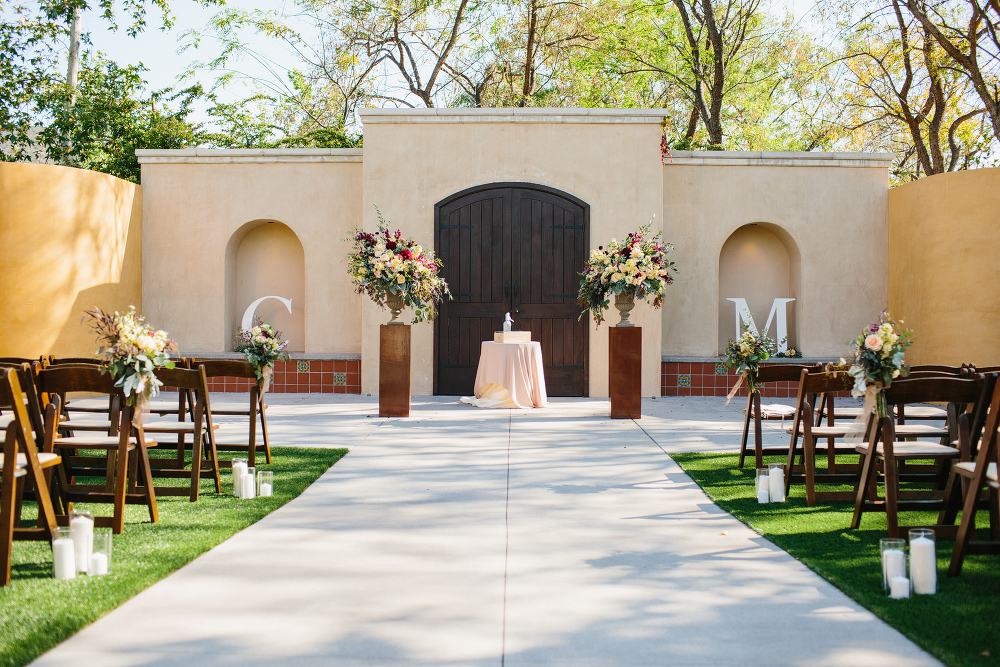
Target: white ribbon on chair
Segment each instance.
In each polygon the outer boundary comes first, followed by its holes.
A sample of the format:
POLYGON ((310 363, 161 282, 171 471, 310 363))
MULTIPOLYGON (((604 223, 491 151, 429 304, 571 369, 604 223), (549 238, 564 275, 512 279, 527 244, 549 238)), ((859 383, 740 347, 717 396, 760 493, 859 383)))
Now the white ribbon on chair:
POLYGON ((858 416, 849 426, 845 434, 844 439, 849 445, 857 445, 863 443, 865 437, 869 419, 874 412, 877 399, 879 394, 883 388, 882 383, 874 383, 867 386, 864 397, 865 401, 861 412, 858 416))
POLYGON ((725 405, 728 405, 732 398, 736 395, 743 384, 747 379, 749 371, 743 371, 738 378, 736 383, 727 395, 727 400, 725 405))
POLYGON ((266 365, 262 368, 261 375, 262 373, 261 382, 261 389, 260 391, 261 395, 265 394, 268 390, 270 385, 273 372, 270 365, 266 365))

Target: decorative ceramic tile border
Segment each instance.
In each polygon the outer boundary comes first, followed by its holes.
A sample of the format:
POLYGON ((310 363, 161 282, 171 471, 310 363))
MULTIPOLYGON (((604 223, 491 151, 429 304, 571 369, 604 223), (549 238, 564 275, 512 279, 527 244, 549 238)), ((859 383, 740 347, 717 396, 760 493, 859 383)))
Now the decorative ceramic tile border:
MULTIPOLYGON (((270 391, 277 393, 336 393, 361 394, 360 376, 361 364, 360 360, 346 360, 299 359, 276 363, 270 391)), ((209 378, 208 389, 214 392, 249 392, 253 380, 232 378, 209 378)))
MULTIPOLYGON (((703 361, 663 361, 661 367, 661 396, 712 396, 725 397, 738 380, 738 375, 716 359, 703 361)), ((793 398, 797 396, 798 382, 776 382, 762 385, 762 398, 793 398)), ((739 391, 739 396, 746 397, 747 392, 745 384, 739 391)), ((849 396, 848 391, 836 395, 842 397, 849 396)), ((795 362, 802 362, 797 358, 795 362)))

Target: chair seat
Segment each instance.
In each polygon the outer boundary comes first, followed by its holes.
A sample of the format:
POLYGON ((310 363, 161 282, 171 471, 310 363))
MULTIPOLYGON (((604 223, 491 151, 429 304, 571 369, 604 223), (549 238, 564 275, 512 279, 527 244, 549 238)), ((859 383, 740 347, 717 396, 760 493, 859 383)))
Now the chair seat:
MULTIPOLYGON (((795 413, 795 407, 781 404, 769 404, 761 406, 761 417, 764 419, 783 419, 793 417, 795 413)), ((742 411, 745 415, 747 411, 745 407, 742 411)))
MULTIPOLYGON (((194 433, 194 424, 191 422, 187 422, 163 420, 164 421, 152 421, 143 425, 143 429, 145 433, 168 433, 172 434, 181 433, 194 433)), ((218 429, 219 425, 213 423, 213 428, 218 429)), ((203 431, 205 426, 203 422, 203 431)))
MULTIPOLYGON (((925 441, 898 441, 893 443, 894 458, 953 458, 959 456, 959 450, 953 447, 925 441)), ((878 443, 876 451, 878 456, 884 459, 884 452, 883 443, 878 443)), ((867 453, 867 446, 860 445, 855 449, 860 453, 867 453)))
MULTIPOLYGON (((817 437, 827 438, 832 437, 844 437, 850 428, 844 424, 839 426, 813 426, 811 429, 812 434, 817 437)), ((784 430, 790 434, 794 431, 793 427, 788 427, 784 430)), ((800 427, 800 434, 803 430, 800 427)))
POLYGON ((900 425, 896 424, 894 429, 897 436, 915 436, 930 437, 939 436, 943 437, 949 435, 949 430, 925 424, 906 424, 900 425))
MULTIPOLYGON (((930 406, 911 405, 904 408, 904 416, 906 419, 943 420, 947 418, 947 411, 941 408, 930 406)), ((862 413, 862 408, 836 408, 834 413, 836 418, 857 418, 862 413)))
MULTIPOLYGON (((61 460, 61 456, 57 454, 51 453, 39 452, 37 456, 41 468, 46 468, 58 464, 61 460)), ((17 453, 17 468, 23 468, 27 466, 27 456, 23 453, 17 453)), ((0 451, 0 470, 2 470, 4 465, 4 454, 0 451)))
POLYGON ((0 415, 0 429, 5 429, 13 420, 13 415, 0 415))
MULTIPOLYGON (((119 444, 120 440, 118 436, 105 436, 80 436, 60 437, 53 440, 54 446, 62 448, 103 449, 116 448, 119 444)), ((136 443, 136 439, 130 436, 128 446, 129 450, 133 449, 136 443)), ((147 445, 156 444, 147 440, 147 445)))
MULTIPOLYGON (((954 465, 955 469, 968 474, 965 476, 971 476, 975 469, 975 462, 959 462, 954 465)), ((998 481, 998 469, 996 463, 989 463, 987 470, 987 480, 995 485, 998 481)))

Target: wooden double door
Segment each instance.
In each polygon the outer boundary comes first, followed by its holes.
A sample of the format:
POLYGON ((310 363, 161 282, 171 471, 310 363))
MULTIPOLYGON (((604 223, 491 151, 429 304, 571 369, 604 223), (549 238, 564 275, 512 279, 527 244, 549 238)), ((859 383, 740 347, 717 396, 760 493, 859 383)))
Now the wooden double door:
POLYGON ((541 342, 547 391, 550 396, 588 396, 589 315, 579 319, 582 308, 575 302, 589 247, 589 205, 569 195, 547 187, 522 183, 497 183, 464 190, 435 205, 435 249, 444 265, 442 273, 455 297, 442 305, 435 327, 435 393, 445 395, 472 395, 482 341, 493 340, 493 333, 502 329, 504 314, 510 311, 516 330, 531 330, 532 340, 541 342))

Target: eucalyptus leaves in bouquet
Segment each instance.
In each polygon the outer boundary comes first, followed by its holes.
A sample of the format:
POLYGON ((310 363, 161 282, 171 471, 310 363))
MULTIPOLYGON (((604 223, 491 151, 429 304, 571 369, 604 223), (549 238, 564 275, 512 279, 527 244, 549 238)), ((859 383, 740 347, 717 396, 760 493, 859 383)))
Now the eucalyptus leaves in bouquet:
POLYGON ((723 355, 725 365, 734 370, 741 375, 740 379, 729 394, 729 398, 735 395, 744 380, 747 382, 750 393, 753 393, 756 389, 759 364, 775 355, 777 347, 776 342, 765 334, 752 332, 746 324, 742 326, 743 333, 737 340, 729 339, 723 355))
POLYGON ((240 328, 234 336, 234 351, 245 355, 246 359, 254 368, 257 380, 262 392, 267 391, 273 372, 275 362, 287 360, 288 356, 286 349, 288 341, 281 342, 281 332, 274 329, 270 323, 265 323, 258 317, 254 317, 252 325, 249 329, 240 328))
POLYGON ((127 312, 110 314, 97 307, 84 313, 98 340, 99 346, 96 355, 106 360, 101 372, 109 372, 115 379, 115 386, 121 387, 129 405, 137 407, 139 412, 146 401, 158 395, 162 383, 155 376, 156 367, 174 368, 174 364, 170 360, 169 351, 176 351, 176 345, 164 331, 155 329, 146 323, 142 317, 136 314, 134 305, 127 312))
MULTIPOLYGON (((392 296, 403 304, 414 309, 414 323, 435 319, 437 315, 437 305, 446 297, 451 298, 450 291, 445 281, 439 274, 442 265, 431 250, 424 249, 411 238, 404 238, 400 230, 390 232, 388 223, 376 206, 379 222, 377 231, 369 233, 356 228, 353 238, 353 249, 348 255, 348 271, 359 293, 365 293, 382 308, 392 296)), ((394 321, 399 311, 394 310, 394 321)))
POLYGON ((635 232, 630 233, 622 243, 613 238, 606 248, 602 245, 592 251, 584 270, 578 293, 578 304, 584 307, 580 319, 589 311, 593 313, 596 323, 600 324, 604 318, 604 311, 610 307, 609 295, 643 299, 653 296, 652 307, 661 308, 667 286, 673 282, 672 272, 676 272, 676 266, 666 255, 674 247, 668 243, 660 243, 661 231, 649 238, 651 221, 635 232))

